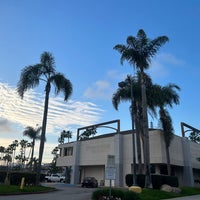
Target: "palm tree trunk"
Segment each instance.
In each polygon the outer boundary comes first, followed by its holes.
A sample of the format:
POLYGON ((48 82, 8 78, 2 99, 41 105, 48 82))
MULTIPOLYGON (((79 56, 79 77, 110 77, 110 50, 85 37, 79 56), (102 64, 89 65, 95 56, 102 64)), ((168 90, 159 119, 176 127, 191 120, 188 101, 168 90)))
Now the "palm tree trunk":
POLYGON ((33 139, 32 144, 32 150, 31 154, 30 167, 31 172, 32 170, 32 166, 34 153, 35 139, 33 139))
POLYGON ((142 174, 142 159, 141 150, 140 131, 139 123, 137 113, 137 109, 138 108, 134 109, 134 114, 135 124, 136 128, 135 126, 136 133, 136 137, 137 151, 138 167, 138 173, 141 174, 142 174))
POLYGON ((36 179, 36 185, 39 185, 40 179, 41 167, 43 154, 44 148, 45 137, 46 129, 47 120, 48 110, 49 98, 50 88, 51 90, 50 82, 47 82, 46 88, 45 91, 46 92, 45 97, 44 111, 43 116, 42 130, 41 135, 40 145, 39 152, 39 156, 37 172, 36 179))
POLYGON ((167 167, 168 175, 172 176, 171 175, 171 168, 170 159, 169 146, 168 148, 166 144, 166 153, 167 163, 167 167))
POLYGON ((143 121, 142 126, 143 124, 144 140, 144 144, 145 162, 145 169, 146 180, 145 187, 149 187, 151 183, 150 170, 150 155, 149 140, 148 123, 147 106, 146 88, 145 80, 144 76, 144 72, 141 72, 141 85, 142 103, 142 115, 143 121))

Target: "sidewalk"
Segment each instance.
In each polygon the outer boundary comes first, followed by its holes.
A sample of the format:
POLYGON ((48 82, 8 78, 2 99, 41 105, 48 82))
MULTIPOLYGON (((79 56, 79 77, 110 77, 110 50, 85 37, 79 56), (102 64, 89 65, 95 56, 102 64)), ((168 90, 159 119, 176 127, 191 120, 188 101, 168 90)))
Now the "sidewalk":
POLYGON ((178 197, 178 198, 164 199, 167 200, 200 200, 200 195, 194 195, 192 196, 178 197))

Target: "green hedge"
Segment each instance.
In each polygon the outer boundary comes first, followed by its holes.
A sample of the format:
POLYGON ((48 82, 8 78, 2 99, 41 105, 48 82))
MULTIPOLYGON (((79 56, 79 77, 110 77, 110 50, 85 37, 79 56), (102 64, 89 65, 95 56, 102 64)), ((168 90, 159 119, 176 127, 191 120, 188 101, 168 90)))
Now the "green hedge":
MULTIPOLYGON (((145 184, 145 175, 143 174, 137 174, 136 177, 136 184, 142 188, 144 188, 145 184)), ((129 187, 133 185, 133 174, 127 174, 125 177, 126 185, 129 187)))
POLYGON ((0 183, 4 183, 4 181, 6 177, 6 171, 0 171, 0 183))
MULTIPOLYGON (((131 191, 125 190, 123 190, 111 188, 111 199, 109 200, 115 200, 119 198, 122 200, 140 200, 139 196, 135 193, 131 191)), ((109 188, 105 188, 103 189, 99 189, 93 192, 92 195, 92 200, 100 200, 107 199, 109 197, 109 193, 110 189, 109 188)))
POLYGON ((177 177, 165 175, 151 175, 152 183, 153 188, 156 189, 160 189, 160 187, 164 184, 165 184, 169 185, 173 187, 177 187, 179 186, 178 179, 177 177))
MULTIPOLYGON (((25 185, 35 185, 36 181, 36 173, 28 172, 22 172, 16 171, 18 172, 9 172, 9 180, 11 185, 20 185, 21 183, 22 177, 26 178, 25 179, 25 185)), ((0 182, 3 183, 4 183, 6 176, 6 171, 1 171, 0 174, 0 182)), ((44 181, 45 174, 41 174, 40 179, 41 182, 44 181)))
MULTIPOLYGON (((179 187, 178 178, 174 176, 162 175, 151 175, 152 185, 154 189, 160 189, 160 187, 164 184, 165 184, 169 185, 173 187, 179 187)), ((145 175, 143 174, 140 174, 136 175, 136 184, 142 188, 146 187, 145 186, 145 175)), ((127 174, 125 177, 125 181, 127 186, 129 187, 133 185, 133 174, 127 174)))

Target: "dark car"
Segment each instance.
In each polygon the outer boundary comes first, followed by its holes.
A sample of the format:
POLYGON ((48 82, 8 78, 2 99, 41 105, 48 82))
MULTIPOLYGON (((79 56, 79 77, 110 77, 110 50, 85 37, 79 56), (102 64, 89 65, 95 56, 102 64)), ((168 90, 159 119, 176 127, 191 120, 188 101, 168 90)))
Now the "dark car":
POLYGON ((82 187, 90 187, 95 188, 93 187, 98 187, 98 180, 97 182, 96 178, 92 177, 85 177, 82 183, 82 187))

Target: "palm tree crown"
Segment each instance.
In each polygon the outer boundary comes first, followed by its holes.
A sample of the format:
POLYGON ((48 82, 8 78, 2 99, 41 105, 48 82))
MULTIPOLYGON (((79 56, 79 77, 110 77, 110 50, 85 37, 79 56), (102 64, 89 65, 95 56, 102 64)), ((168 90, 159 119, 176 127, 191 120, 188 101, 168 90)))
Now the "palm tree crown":
POLYGON ((168 37, 164 36, 160 36, 152 40, 148 38, 144 30, 140 29, 138 32, 136 37, 132 36, 129 36, 126 41, 127 45, 118 44, 113 48, 121 53, 121 65, 126 59, 130 64, 131 65, 135 65, 137 69, 138 67, 143 73, 144 69, 148 69, 151 62, 151 58, 155 56, 161 46, 169 40, 168 37))

